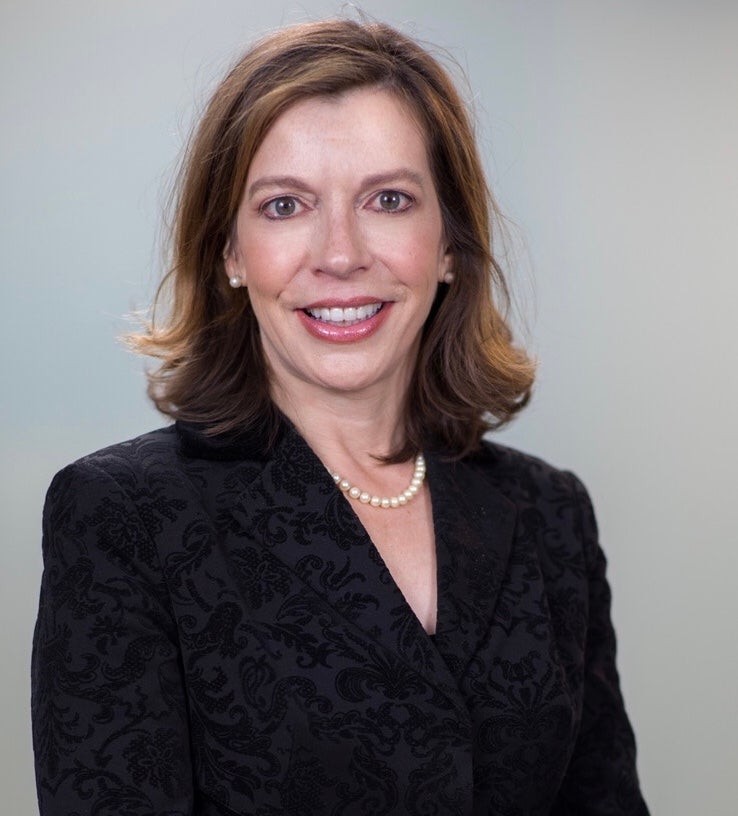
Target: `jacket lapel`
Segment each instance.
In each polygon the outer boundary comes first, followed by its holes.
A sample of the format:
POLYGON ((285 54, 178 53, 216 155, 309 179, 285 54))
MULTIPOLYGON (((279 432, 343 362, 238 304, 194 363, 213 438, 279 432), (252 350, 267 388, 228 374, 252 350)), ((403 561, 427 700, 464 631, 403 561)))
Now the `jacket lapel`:
MULTIPOLYGON (((319 596, 341 620, 340 629, 345 632, 347 622, 354 630, 355 636, 364 641, 368 638, 387 650, 449 698, 456 707, 463 706, 454 678, 393 580, 379 553, 345 497, 336 487, 331 476, 303 439, 290 427, 286 431, 270 458, 231 510, 242 534, 257 542, 289 568, 303 584, 319 596)), ((237 537, 231 546, 239 546, 237 537)))
POLYGON ((438 566, 438 621, 435 647, 407 603, 363 526, 319 459, 290 424, 286 423, 271 454, 256 456, 243 439, 236 446, 194 450, 186 428, 180 428, 187 454, 218 459, 253 459, 246 488, 229 510, 237 525, 229 546, 238 547, 241 535, 263 547, 287 567, 344 621, 361 630, 356 636, 371 638, 420 674, 459 707, 464 705, 457 689, 467 665, 484 642, 491 623, 510 552, 515 519, 515 506, 502 496, 479 467, 470 462, 447 462, 438 454, 426 454, 433 510, 438 566))
POLYGON ((516 506, 499 492, 482 467, 466 460, 454 462, 445 461, 437 455, 430 455, 426 457, 433 507, 438 565, 438 617, 436 643, 457 683, 464 677, 468 664, 488 639, 502 583, 508 567, 516 518, 516 506))

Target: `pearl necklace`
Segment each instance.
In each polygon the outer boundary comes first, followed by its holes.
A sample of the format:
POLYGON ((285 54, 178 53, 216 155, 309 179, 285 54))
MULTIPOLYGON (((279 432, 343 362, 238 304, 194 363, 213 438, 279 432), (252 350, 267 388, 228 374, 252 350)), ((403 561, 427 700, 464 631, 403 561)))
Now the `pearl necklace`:
POLYGON ((339 488, 350 497, 364 504, 383 509, 391 509, 406 505, 419 491, 425 479, 426 473, 426 464, 422 454, 418 454, 415 460, 415 466, 413 476, 407 488, 399 494, 391 497, 380 497, 363 490, 344 479, 337 473, 329 471, 334 481, 339 488))

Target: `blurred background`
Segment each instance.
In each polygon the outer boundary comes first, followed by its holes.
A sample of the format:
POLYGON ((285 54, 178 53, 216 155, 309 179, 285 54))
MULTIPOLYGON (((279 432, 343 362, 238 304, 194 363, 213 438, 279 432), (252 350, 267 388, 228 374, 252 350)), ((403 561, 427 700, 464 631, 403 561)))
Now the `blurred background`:
MULTIPOLYGON (((438 46, 466 72, 492 188, 509 222, 506 261, 519 304, 521 337, 541 360, 534 403, 500 439, 577 472, 592 492, 609 561, 624 695, 638 737, 641 781, 653 814, 732 816, 738 796, 737 637, 738 507, 738 331, 738 5, 732 0, 455 0, 376 0, 362 10, 438 46)), ((5 813, 35 813, 28 698, 30 647, 40 576, 40 513, 46 487, 57 468, 94 449, 164 424, 144 396, 144 365, 115 340, 128 327, 124 315, 147 304, 161 272, 161 215, 178 155, 194 117, 223 71, 252 38, 284 24, 354 11, 339 2, 136 0, 3 0, 0 4, 0 400, 1 604, 3 729, 0 735, 0 786, 5 813)))

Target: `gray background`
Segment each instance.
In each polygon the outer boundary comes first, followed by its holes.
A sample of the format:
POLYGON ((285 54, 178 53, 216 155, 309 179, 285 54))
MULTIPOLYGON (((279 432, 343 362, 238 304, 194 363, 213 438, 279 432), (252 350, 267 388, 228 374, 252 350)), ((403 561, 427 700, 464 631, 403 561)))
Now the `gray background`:
MULTIPOLYGON (((509 263, 527 327, 526 341, 542 362, 534 404, 502 439, 576 471, 592 490, 609 559, 624 692, 639 738, 641 779, 654 814, 729 816, 738 800, 736 599, 737 348, 735 311, 738 298, 738 5, 726 0, 500 0, 496 2, 384 0, 365 3, 364 10, 448 49, 468 73, 492 186, 510 220, 509 263)), ((86 452, 162 424, 144 398, 142 368, 114 339, 127 326, 120 316, 146 303, 159 273, 159 221, 170 174, 192 117, 229 61, 252 37, 278 25, 341 11, 338 2, 119 0, 2 0, 0 7, 0 221, 2 433, 0 459, 2 622, 0 776, 4 813, 31 814, 35 809, 28 719, 28 665, 40 570, 39 515, 45 489, 55 469, 86 452)))

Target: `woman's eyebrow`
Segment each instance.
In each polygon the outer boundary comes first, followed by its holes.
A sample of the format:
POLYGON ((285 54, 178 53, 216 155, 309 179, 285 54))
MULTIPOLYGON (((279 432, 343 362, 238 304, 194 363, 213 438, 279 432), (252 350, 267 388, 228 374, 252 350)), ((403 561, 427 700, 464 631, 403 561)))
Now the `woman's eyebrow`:
MULTIPOLYGON (((424 175, 409 168, 404 167, 369 175, 363 178, 361 184, 362 188, 387 185, 400 182, 410 182, 422 188, 426 185, 424 175)), ((252 198, 256 193, 265 188, 274 187, 288 188, 305 192, 310 192, 311 188, 307 183, 297 177, 288 175, 280 176, 264 176, 254 181, 247 189, 247 198, 252 198)))
POLYGON ((308 192, 310 188, 307 183, 294 176, 267 176, 256 180, 248 187, 247 194, 248 198, 252 198, 255 193, 264 188, 273 187, 282 187, 308 192))
POLYGON ((409 168, 398 168, 388 171, 370 175, 363 179, 362 186, 366 187, 381 186, 404 181, 413 183, 422 188, 425 186, 425 179, 423 174, 409 168))

